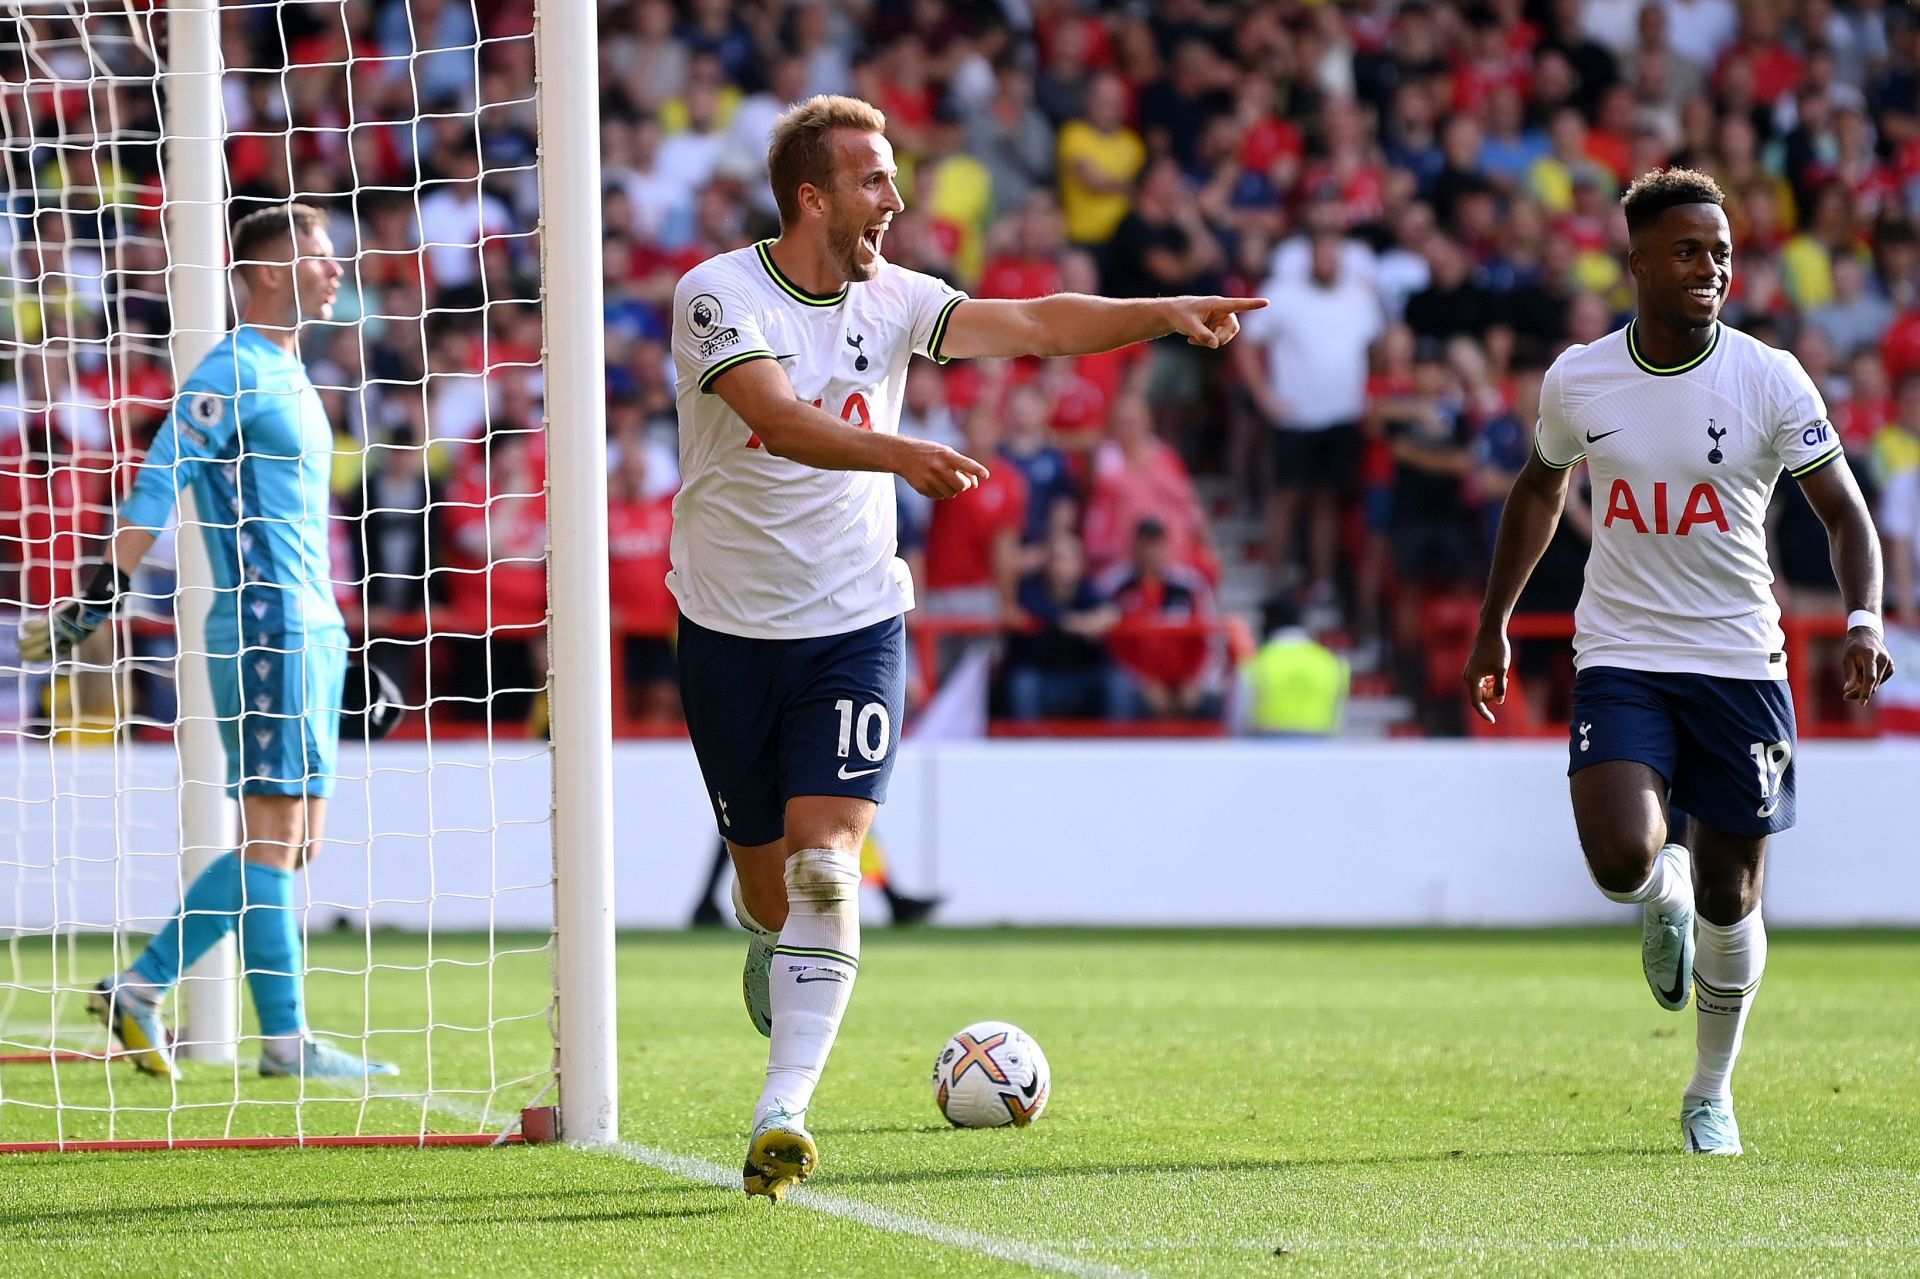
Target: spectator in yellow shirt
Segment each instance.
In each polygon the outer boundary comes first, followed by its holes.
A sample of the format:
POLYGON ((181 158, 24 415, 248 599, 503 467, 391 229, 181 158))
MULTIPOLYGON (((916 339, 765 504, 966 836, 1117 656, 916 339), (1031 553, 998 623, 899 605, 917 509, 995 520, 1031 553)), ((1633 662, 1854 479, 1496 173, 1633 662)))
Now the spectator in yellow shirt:
POLYGON ((1068 121, 1060 130, 1058 141, 1058 178, 1068 238, 1076 244, 1093 245, 1108 241, 1131 208, 1133 183, 1146 162, 1146 148, 1138 133, 1126 124, 1126 89, 1119 77, 1109 73, 1098 76, 1089 89, 1085 118, 1068 121))
POLYGON ((931 151, 917 168, 917 180, 925 207, 934 221, 949 227, 954 238, 951 256, 962 281, 970 288, 979 280, 984 261, 986 224, 993 208, 993 181, 988 167, 964 149, 963 118, 956 108, 944 102, 937 106, 929 136, 931 151))

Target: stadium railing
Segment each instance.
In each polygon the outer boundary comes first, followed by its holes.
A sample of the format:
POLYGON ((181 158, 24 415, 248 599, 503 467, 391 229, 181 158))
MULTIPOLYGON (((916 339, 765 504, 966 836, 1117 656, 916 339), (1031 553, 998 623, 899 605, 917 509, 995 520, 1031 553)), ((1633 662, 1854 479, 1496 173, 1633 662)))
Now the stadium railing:
MULTIPOLYGON (((1799 733, 1803 738, 1856 739, 1878 737, 1883 731, 1877 706, 1855 707, 1841 700, 1837 672, 1838 646, 1847 631, 1843 614, 1790 614, 1781 619, 1799 733)), ((455 641, 514 636, 515 628, 489 627, 485 619, 438 605, 432 611, 401 614, 382 621, 378 638, 418 643, 420 672, 450 670, 449 646, 455 641)), ((995 719, 989 733, 997 737, 1114 737, 1119 738, 1216 737, 1226 733, 1223 721, 1212 718, 1160 720, 1049 719, 1023 722, 995 719)), ((616 608, 611 633, 614 733, 624 739, 677 739, 686 735, 682 723, 643 719, 632 712, 622 651, 628 638, 671 638, 671 627, 623 618, 616 608)), ((923 617, 910 620, 909 637, 927 698, 939 687, 941 646, 947 641, 992 638, 1006 633, 1001 621, 989 618, 923 617)), ((1209 621, 1131 624, 1139 630, 1165 635, 1196 634, 1219 640, 1224 682, 1254 650, 1257 643, 1243 618, 1228 617, 1209 621)), ((1495 726, 1469 716, 1470 736, 1503 738, 1558 738, 1567 731, 1560 718, 1536 718, 1520 695, 1518 674, 1510 678, 1510 695, 1495 726)), ((1514 645, 1546 642, 1571 644, 1576 625, 1571 613, 1515 614, 1508 626, 1514 645)), ((480 739, 514 727, 510 721, 461 720, 447 713, 432 723, 432 737, 480 739)), ((1450 692, 1466 654, 1432 631, 1429 661, 1438 680, 1444 673, 1450 692)), ((426 716, 410 714, 395 732, 396 740, 421 740, 429 736, 426 716)), ((132 624, 136 632, 171 638, 171 622, 137 618, 132 624)), ((143 728, 141 734, 163 739, 168 731, 163 726, 143 728)), ((351 630, 362 633, 363 618, 349 617, 351 630)))
MULTIPOLYGON (((1873 738, 1882 733, 1878 708, 1871 704, 1863 707, 1847 703, 1841 697, 1838 663, 1839 641, 1848 633, 1844 614, 1788 614, 1781 618, 1788 672, 1799 735, 1803 738, 1844 739, 1873 738)), ((1489 726, 1475 716, 1468 719, 1473 736, 1563 738, 1567 727, 1557 719, 1542 723, 1532 716, 1523 697, 1518 696, 1517 679, 1510 679, 1509 695, 1497 724, 1489 726)), ((1576 628, 1573 614, 1517 614, 1509 621, 1508 636, 1515 643, 1554 641, 1570 644, 1576 628)))

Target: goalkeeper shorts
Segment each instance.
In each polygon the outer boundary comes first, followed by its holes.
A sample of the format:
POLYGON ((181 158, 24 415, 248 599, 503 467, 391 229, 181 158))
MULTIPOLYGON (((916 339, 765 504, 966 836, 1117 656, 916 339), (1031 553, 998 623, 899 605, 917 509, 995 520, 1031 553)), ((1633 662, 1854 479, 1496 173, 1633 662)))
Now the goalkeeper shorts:
POLYGON ((227 785, 238 794, 326 797, 332 793, 337 769, 340 708, 349 653, 345 630, 257 636, 238 653, 210 654, 208 664, 214 704, 227 759, 227 785))

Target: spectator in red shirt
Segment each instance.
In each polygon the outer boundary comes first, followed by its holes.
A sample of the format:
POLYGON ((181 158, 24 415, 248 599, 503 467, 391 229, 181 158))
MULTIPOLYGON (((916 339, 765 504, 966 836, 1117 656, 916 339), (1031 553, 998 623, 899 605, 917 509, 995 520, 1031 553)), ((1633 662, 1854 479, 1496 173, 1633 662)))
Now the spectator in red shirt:
POLYGON ((1098 572, 1125 560, 1134 540, 1133 531, 1143 520, 1153 520, 1165 533, 1172 562, 1200 572, 1209 581, 1218 580, 1219 562, 1211 542, 1209 527, 1188 470, 1176 451, 1154 433, 1151 410, 1140 396, 1128 395, 1116 402, 1111 424, 1111 438, 1097 451, 1085 529, 1089 555, 1098 572))
MULTIPOLYGON (((478 640, 489 652, 483 693, 524 692, 543 686, 547 667, 545 624, 547 613, 545 475, 539 435, 528 431, 500 430, 467 449, 444 516, 451 545, 449 601, 452 617, 438 629, 478 640), (498 673, 501 646, 518 647, 527 665, 525 676, 498 673)), ((507 697, 508 708, 488 707, 488 717, 511 718, 523 712, 507 697)), ((455 676, 465 693, 470 693, 471 668, 462 661, 455 676)))
POLYGON ((44 608, 75 591, 74 574, 92 539, 106 530, 114 460, 104 452, 78 448, 57 421, 55 408, 31 409, 9 416, 20 425, 11 438, 0 437, 0 569, 15 580, 0 589, 0 599, 11 599, 31 608, 44 608))
POLYGON ((1065 225, 1052 193, 1037 189, 1007 227, 1007 235, 991 234, 995 250, 985 264, 974 296, 985 299, 1031 299, 1064 291, 1059 257, 1065 245, 1065 225))
POLYGON ((1526 51, 1516 46, 1510 37, 1508 28, 1490 7, 1468 11, 1465 23, 1467 30, 1463 48, 1456 54, 1450 80, 1451 109, 1458 114, 1481 114, 1495 91, 1501 88, 1512 88, 1524 95, 1528 86, 1530 58, 1526 51))
POLYGON ((620 441, 617 462, 609 477, 608 537, 612 599, 616 632, 621 633, 627 710, 643 721, 670 721, 679 718, 677 674, 671 639, 677 622, 677 603, 664 582, 671 565, 670 544, 673 518, 671 494, 649 495, 647 454, 641 439, 631 434, 620 441))
POLYGON ((1885 367, 1878 351, 1870 347, 1857 352, 1848 363, 1849 398, 1840 412, 1837 424, 1850 461, 1860 467, 1856 459, 1865 455, 1878 432, 1896 417, 1896 409, 1885 367))
MULTIPOLYGON (((0 598, 40 609, 77 591, 76 570, 108 523, 108 498, 113 469, 112 457, 104 452, 77 449, 56 421, 54 411, 45 410, 8 414, 20 426, 11 439, 0 438, 0 598)), ((77 652, 84 664, 72 670, 72 715, 81 724, 112 725, 118 716, 112 665, 115 643, 113 626, 97 630, 77 652)))
MULTIPOLYGON (((994 465, 989 477, 972 490, 934 505, 927 537, 926 578, 922 605, 930 615, 991 620, 1003 616, 1012 599, 1019 566, 1019 544, 1028 506, 1026 484, 1017 466, 994 465)), ((997 408, 981 403, 968 412, 963 429, 965 453, 973 457, 995 457, 1001 437, 997 408)))
POLYGON ((1132 559, 1108 576, 1106 594, 1121 616, 1109 635, 1109 644, 1118 663, 1131 677, 1148 714, 1155 718, 1193 718, 1215 713, 1218 709, 1211 685, 1212 640, 1204 626, 1214 618, 1211 591, 1204 578, 1173 560, 1167 527, 1148 516, 1132 530, 1132 559))
POLYGON ((1736 44, 1724 54, 1716 78, 1723 95, 1731 95, 1735 86, 1729 81, 1750 75, 1753 97, 1769 108, 1798 85, 1803 71, 1801 62, 1780 39, 1780 15, 1774 0, 1748 0, 1741 6, 1740 31, 1736 44), (1744 73, 1736 68, 1744 63, 1744 73))

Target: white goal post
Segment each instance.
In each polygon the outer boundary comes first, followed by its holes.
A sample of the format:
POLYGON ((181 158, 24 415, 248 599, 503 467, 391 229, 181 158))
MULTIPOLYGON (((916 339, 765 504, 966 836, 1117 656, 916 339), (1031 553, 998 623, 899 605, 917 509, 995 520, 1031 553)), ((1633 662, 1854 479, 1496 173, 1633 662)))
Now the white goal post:
MULTIPOLYGON (((234 216, 233 140, 271 132, 230 121, 237 87, 271 82, 273 69, 225 65, 222 20, 282 24, 276 0, 0 0, 0 164, 0 490, 0 595, 0 1152, 287 1144, 464 1144, 518 1140, 616 1141, 611 663, 595 6, 540 0, 530 30, 487 30, 474 0, 448 0, 471 17, 471 38, 451 44, 405 26, 408 51, 367 50, 349 0, 295 4, 346 31, 339 57, 280 68, 278 154, 290 198, 328 205, 336 225, 365 225, 364 193, 386 198, 414 238, 388 258, 417 258, 419 313, 382 315, 360 281, 365 244, 340 245, 359 312, 343 322, 354 381, 312 379, 329 403, 357 403, 360 458, 404 454, 421 475, 419 519, 465 520, 468 557, 451 569, 429 559, 412 585, 423 602, 395 644, 419 672, 409 741, 342 745, 325 849, 296 893, 310 977, 331 994, 329 1027, 404 1065, 394 1083, 258 1079, 251 1070, 247 995, 231 935, 185 972, 175 991, 179 1078, 140 1078, 84 1013, 93 983, 128 964, 206 867, 236 847, 239 824, 209 671, 205 613, 219 590, 202 534, 222 535, 181 492, 174 575, 161 592, 137 577, 135 614, 161 608, 174 638, 152 617, 122 617, 52 668, 23 661, 12 644, 19 622, 72 594, 124 498, 131 405, 166 412, 180 383, 237 321, 227 231, 234 216), (520 183, 536 221, 448 240, 424 230, 422 187, 360 186, 357 86, 381 75, 412 91, 414 117, 377 127, 472 134, 476 208, 492 181, 520 183), (302 190, 294 155, 297 134, 329 134, 351 153, 351 191, 302 190), (525 112, 538 143, 530 157, 497 161, 478 146, 485 111, 525 112), (545 580, 544 623, 496 611, 494 574, 539 565, 545 580), (370 371, 368 334, 389 323, 421 334, 417 372, 370 371), (468 251, 481 267, 471 296, 435 302, 427 289, 435 253, 468 251), (327 121, 298 118, 294 71, 333 72, 348 91, 327 121), (537 312, 538 354, 494 358, 494 307, 537 312), (374 388, 412 403, 418 439, 376 443, 367 407, 374 388), (455 107, 426 95, 426 59, 471 58, 474 95, 455 107), (495 296, 487 254, 505 242, 538 276, 537 297, 495 296), (426 337, 440 321, 480 333, 478 369, 438 363, 426 337), (435 391, 464 386, 477 434, 442 439, 435 391), (545 534, 537 558, 500 540, 507 513, 536 509, 545 534), (495 926, 495 914, 518 921, 537 892, 551 901, 551 930, 528 938, 495 926), (533 492, 504 481, 498 449, 540 450, 533 492), (552 873, 543 884, 510 873, 534 838, 550 844, 552 873), (97 465, 60 434, 65 420, 104 423, 97 465), (520 642, 530 658, 524 685, 495 667, 496 645, 520 642), (127 320, 143 278, 164 334, 127 320), (446 578, 480 582, 478 606, 441 603, 446 578), (534 385, 545 401, 527 418, 501 405, 534 385), (154 184, 141 186, 133 147, 159 152, 154 184), (140 390, 132 365, 166 371, 167 388, 140 390), (79 691, 89 676, 106 689, 107 717, 79 691), (127 125, 118 106, 144 98, 146 126, 127 125), (531 78, 482 72, 496 53, 531 78), (479 487, 463 491, 449 469, 464 464, 479 487), (92 547, 70 563, 55 544, 92 547), (175 707, 154 718, 153 688, 175 707)), ((371 567, 352 583, 335 554, 335 594, 358 594, 357 620, 373 615, 371 567)), ((362 460, 360 521, 377 511, 362 460)), ((335 513, 336 543, 368 535, 335 513)), ((352 642, 366 661, 372 624, 352 642)))

